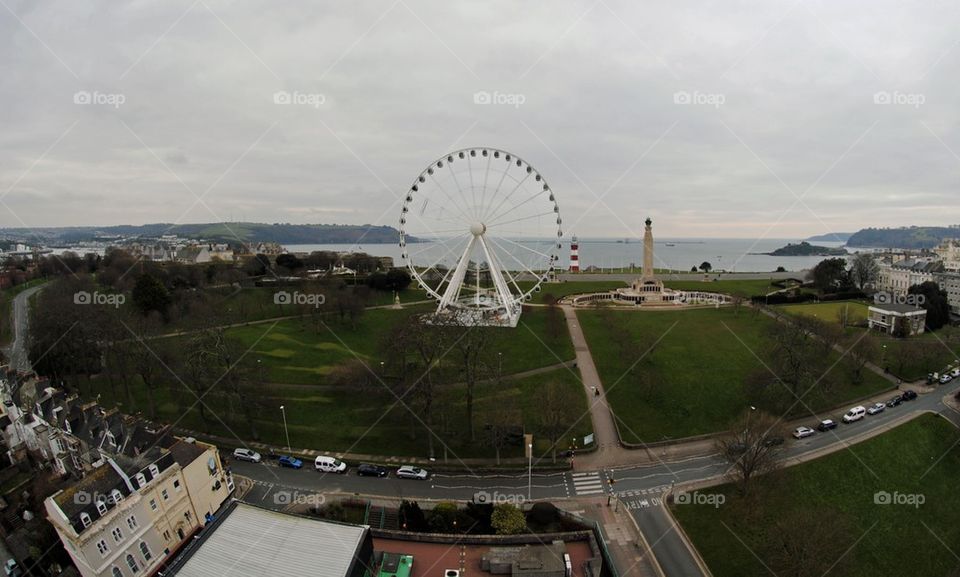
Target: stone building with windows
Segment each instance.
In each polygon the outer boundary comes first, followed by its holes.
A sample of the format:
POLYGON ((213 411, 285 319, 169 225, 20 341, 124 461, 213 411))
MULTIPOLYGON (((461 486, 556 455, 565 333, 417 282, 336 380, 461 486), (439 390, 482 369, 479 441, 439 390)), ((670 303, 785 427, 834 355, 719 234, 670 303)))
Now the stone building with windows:
POLYGON ((892 304, 876 304, 869 307, 868 322, 869 329, 899 337, 904 337, 918 335, 925 332, 926 310, 917 306, 906 304, 892 304))
POLYGON ((65 548, 83 577, 129 577, 152 574, 173 555, 203 526, 217 514, 234 489, 232 477, 223 468, 216 447, 193 440, 169 436, 161 438, 160 443, 134 458, 119 456, 106 458, 104 464, 89 473, 72 486, 49 497, 45 502, 47 517, 57 532, 65 548))

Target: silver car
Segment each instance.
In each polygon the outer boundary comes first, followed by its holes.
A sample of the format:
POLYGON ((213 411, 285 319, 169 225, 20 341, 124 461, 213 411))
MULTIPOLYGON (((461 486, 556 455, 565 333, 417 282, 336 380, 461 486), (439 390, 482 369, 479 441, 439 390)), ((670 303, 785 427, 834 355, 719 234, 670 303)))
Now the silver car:
POLYGON ((421 480, 425 480, 428 476, 428 472, 424 469, 414 466, 404 465, 397 469, 396 476, 399 478, 403 478, 421 480))
POLYGON ((262 459, 261 455, 257 452, 249 449, 243 448, 237 448, 233 453, 233 457, 238 460, 242 461, 246 461, 254 463, 260 463, 262 459))
POLYGON ((870 415, 875 415, 880 413, 884 411, 887 406, 883 403, 876 403, 867 409, 867 413, 870 415))

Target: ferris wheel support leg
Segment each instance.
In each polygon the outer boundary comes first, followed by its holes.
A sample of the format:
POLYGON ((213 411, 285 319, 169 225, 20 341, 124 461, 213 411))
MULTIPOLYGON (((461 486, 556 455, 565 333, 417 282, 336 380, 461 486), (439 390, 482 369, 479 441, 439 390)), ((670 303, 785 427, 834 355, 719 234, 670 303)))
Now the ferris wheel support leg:
POLYGON ((473 236, 469 241, 461 257, 438 306, 437 312, 441 311, 445 308, 453 304, 458 298, 466 273, 469 263, 471 252, 477 237, 473 236))
POLYGON ((490 273, 501 305, 503 306, 505 313, 511 321, 511 324, 515 324, 518 311, 514 305, 513 298, 506 281, 502 275, 500 263, 496 260, 492 252, 489 248, 483 235, 477 237, 489 264, 490 273))

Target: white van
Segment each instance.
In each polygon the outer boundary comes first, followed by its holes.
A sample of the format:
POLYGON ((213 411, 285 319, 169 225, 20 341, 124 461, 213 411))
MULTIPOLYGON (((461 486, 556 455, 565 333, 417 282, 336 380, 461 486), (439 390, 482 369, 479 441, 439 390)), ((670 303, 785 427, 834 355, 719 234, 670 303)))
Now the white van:
POLYGON ((865 407, 861 406, 857 406, 852 408, 841 418, 844 423, 851 423, 857 421, 861 419, 866 415, 866 411, 865 407))
POLYGON ((332 473, 344 473, 347 469, 346 463, 333 457, 325 456, 318 456, 315 460, 315 467, 317 471, 332 473))

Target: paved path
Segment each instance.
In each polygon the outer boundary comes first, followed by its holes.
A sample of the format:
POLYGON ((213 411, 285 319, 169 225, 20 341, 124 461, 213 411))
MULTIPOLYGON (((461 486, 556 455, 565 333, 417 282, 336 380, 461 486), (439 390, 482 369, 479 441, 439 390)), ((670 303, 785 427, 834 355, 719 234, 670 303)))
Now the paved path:
MULTIPOLYGON (((744 273, 719 273, 713 272, 708 275, 711 280, 762 280, 766 279, 779 280, 804 277, 806 271, 794 271, 796 272, 744 273)), ((580 273, 576 274, 562 273, 557 276, 561 281, 570 282, 617 281, 631 282, 639 277, 641 273, 580 273)), ((679 281, 700 281, 704 279, 704 273, 658 273, 656 277, 666 281, 674 280, 679 281)))
POLYGON ((14 297, 11 307, 14 338, 12 342, 5 351, 9 360, 10 369, 28 371, 32 369, 28 354, 29 324, 29 298, 46 286, 40 285, 23 290, 14 297))
POLYGON ((612 466, 618 463, 628 462, 630 458, 629 451, 621 447, 613 416, 607 401, 598 372, 574 308, 570 306, 562 306, 573 345, 575 349, 577 365, 580 371, 581 379, 589 400, 589 407, 594 429, 596 451, 579 455, 574 458, 574 470, 592 470, 612 466))

